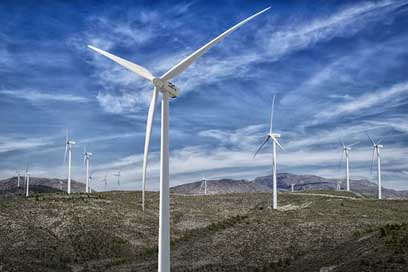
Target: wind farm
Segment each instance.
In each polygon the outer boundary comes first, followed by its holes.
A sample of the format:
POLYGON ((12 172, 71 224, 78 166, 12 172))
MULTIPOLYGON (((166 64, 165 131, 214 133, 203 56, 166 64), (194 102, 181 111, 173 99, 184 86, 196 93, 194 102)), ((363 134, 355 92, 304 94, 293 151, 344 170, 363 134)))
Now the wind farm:
POLYGON ((406 0, 333 2, 318 3, 275 1, 216 3, 205 1, 172 3, 161 1, 142 3, 123 0, 113 4, 107 1, 73 3, 58 1, 44 5, 37 2, 35 14, 30 3, 7 1, 0 4, 0 21, 4 27, 0 31, 0 70, 3 80, 0 90, 1 129, 0 134, 0 271, 393 271, 406 271, 408 260, 407 106, 408 80, 404 72, 408 68, 406 42, 408 38, 406 0))

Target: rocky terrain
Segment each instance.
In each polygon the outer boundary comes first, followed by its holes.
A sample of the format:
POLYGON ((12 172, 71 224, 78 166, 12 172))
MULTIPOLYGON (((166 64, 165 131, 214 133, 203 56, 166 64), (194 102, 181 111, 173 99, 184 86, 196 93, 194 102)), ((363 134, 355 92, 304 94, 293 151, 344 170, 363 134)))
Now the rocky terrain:
MULTIPOLYGON (((330 191, 304 191, 295 193, 279 192, 279 210, 270 209, 270 193, 240 193, 220 195, 171 195, 171 259, 172 271, 405 271, 408 264, 408 200, 378 200, 346 192, 330 191)), ((68 194, 62 193, 35 194, 27 198, 10 198, 0 200, 0 271, 157 271, 158 207, 160 193, 148 192, 146 198, 146 211, 141 212, 141 192, 108 192, 89 194, 68 194)))
MULTIPOLYGON (((50 178, 30 177, 29 184, 29 194, 41 193, 66 192, 67 188, 67 180, 60 179, 54 178, 50 178)), ((19 196, 25 196, 26 184, 24 178, 24 176, 20 176, 20 187, 18 187, 18 177, 12 177, 8 179, 0 180, 0 198, 9 198, 19 196)), ((71 192, 85 192, 85 184, 71 179, 71 192)))
MULTIPOLYGON (((312 175, 297 175, 286 173, 277 173, 277 185, 279 191, 291 191, 291 184, 294 184, 295 191, 312 190, 335 190, 338 182, 340 184, 343 191, 346 187, 346 181, 339 179, 330 179, 312 175)), ((272 176, 257 177, 253 181, 225 179, 219 180, 207 180, 207 194, 241 193, 246 192, 270 192, 272 189, 272 176)), ((366 196, 376 197, 378 193, 378 188, 377 184, 366 180, 351 180, 350 183, 351 190, 356 193, 366 196)), ((176 186, 171 188, 172 192, 180 194, 204 194, 203 181, 198 181, 196 182, 176 186)), ((399 191, 387 188, 383 188, 382 192, 384 198, 408 198, 408 191, 399 191)))

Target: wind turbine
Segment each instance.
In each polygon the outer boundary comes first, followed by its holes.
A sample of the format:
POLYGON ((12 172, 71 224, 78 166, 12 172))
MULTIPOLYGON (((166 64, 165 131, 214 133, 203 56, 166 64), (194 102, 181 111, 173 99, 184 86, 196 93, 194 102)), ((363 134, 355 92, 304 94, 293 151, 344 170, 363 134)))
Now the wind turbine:
POLYGON ((350 191, 350 185, 349 166, 349 156, 351 149, 351 147, 359 143, 360 142, 356 142, 354 143, 349 145, 345 145, 341 138, 340 140, 343 150, 342 152, 340 161, 339 165, 339 169, 341 166, 342 160, 344 154, 346 158, 346 190, 349 191, 350 191))
POLYGON ((19 189, 20 185, 20 171, 17 170, 16 172, 17 174, 17 186, 19 189))
POLYGON ((273 97, 271 113, 270 122, 270 127, 269 132, 266 137, 264 141, 255 153, 254 158, 257 154, 267 142, 271 139, 273 144, 273 158, 272 162, 273 170, 273 206, 272 204, 273 209, 277 209, 277 181, 276 172, 277 168, 276 155, 276 145, 277 145, 283 150, 284 150, 280 143, 279 143, 278 139, 282 135, 275 133, 272 132, 272 125, 274 109, 275 98, 275 94, 273 97))
POLYGON ((371 165, 371 172, 372 174, 374 160, 375 154, 377 157, 377 171, 378 191, 378 199, 382 199, 382 194, 381 175, 381 163, 380 152, 380 148, 381 148, 385 147, 379 143, 381 143, 381 140, 378 140, 376 144, 371 137, 370 137, 367 132, 367 135, 371 142, 373 146, 373 151, 371 165))
POLYGON ((86 147, 84 147, 84 165, 86 168, 86 193, 88 193, 90 192, 89 187, 89 176, 90 178, 89 171, 90 161, 93 154, 91 152, 87 152, 86 147))
POLYGON ((66 131, 65 145, 64 162, 65 164, 66 162, 66 156, 68 151, 68 175, 67 184, 68 182, 67 189, 67 193, 70 194, 71 192, 71 155, 72 145, 75 145, 76 143, 75 141, 69 140, 68 129, 66 131))
POLYGON ((26 197, 30 196, 29 195, 29 180, 30 176, 29 169, 29 163, 27 163, 25 174, 26 190, 26 197))
POLYGON ((169 215, 169 153, 168 140, 169 118, 169 97, 174 98, 178 96, 179 90, 170 80, 180 74, 185 70, 196 60, 228 35, 240 27, 254 18, 270 9, 270 6, 244 20, 234 26, 221 34, 177 64, 160 77, 155 77, 150 71, 145 68, 92 46, 87 45, 90 48, 146 79, 152 82, 154 88, 151 102, 149 108, 147 120, 145 145, 144 150, 143 176, 142 179, 143 182, 142 205, 144 211, 145 197, 145 186, 148 155, 150 139, 158 93, 162 93, 161 147, 160 184, 160 208, 159 231, 159 244, 158 267, 158 272, 165 272, 170 270, 170 238, 169 215))
POLYGON ((105 191, 107 187, 107 180, 108 172, 106 172, 103 181, 102 179, 103 183, 104 181, 105 191))
POLYGON ((294 188, 295 184, 293 182, 291 185, 291 192, 294 192, 294 188))
POLYGON ((118 186, 120 186, 120 182, 121 170, 119 170, 117 174, 115 174, 113 175, 119 177, 117 178, 117 182, 118 186))
POLYGON ((203 186, 204 188, 204 195, 207 195, 207 179, 206 181, 205 177, 203 177, 202 182, 199 189, 199 193, 201 193, 201 190, 203 186))

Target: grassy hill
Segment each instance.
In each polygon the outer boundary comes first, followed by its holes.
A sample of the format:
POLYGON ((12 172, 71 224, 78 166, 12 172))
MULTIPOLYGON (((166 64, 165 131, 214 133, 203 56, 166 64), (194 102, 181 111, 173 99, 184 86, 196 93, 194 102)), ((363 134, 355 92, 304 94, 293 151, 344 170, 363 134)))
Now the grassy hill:
MULTIPOLYGON (((312 192, 305 191, 298 193, 279 193, 279 210, 270 210, 271 193, 248 193, 221 195, 191 196, 171 195, 171 255, 172 271, 404 271, 408 264, 408 200, 378 200, 359 197, 346 192, 316 191, 312 192)), ((104 193, 67 195, 59 193, 39 194, 28 198, 0 199, 0 271, 157 271, 158 193, 147 193, 147 210, 143 213, 140 206, 141 192, 110 192, 104 193)))

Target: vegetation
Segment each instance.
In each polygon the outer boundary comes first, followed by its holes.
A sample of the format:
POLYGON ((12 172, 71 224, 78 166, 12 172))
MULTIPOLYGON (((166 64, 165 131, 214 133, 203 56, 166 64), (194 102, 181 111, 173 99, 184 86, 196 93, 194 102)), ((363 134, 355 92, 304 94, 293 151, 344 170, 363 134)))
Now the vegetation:
MULTIPOLYGON (((408 263, 408 200, 388 200, 382 201, 358 197, 352 194, 326 191, 279 194, 279 210, 270 209, 271 193, 252 193, 202 196, 171 195, 171 253, 172 271, 404 271, 408 263)), ((0 200, 0 271, 157 271, 158 193, 147 193, 147 209, 143 214, 140 202, 141 192, 110 192, 108 193, 80 194, 67 195, 62 193, 36 194, 26 199, 21 197, 0 200)))

